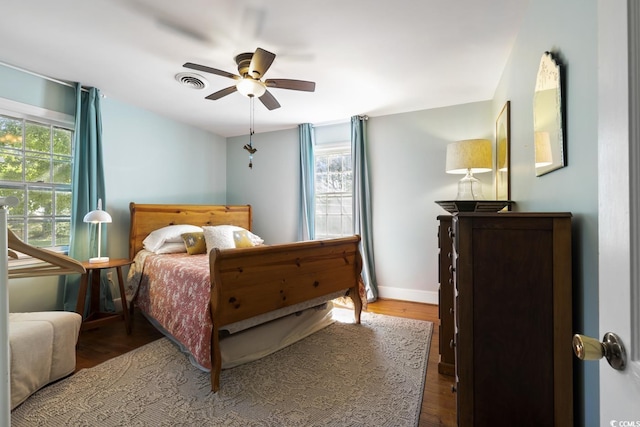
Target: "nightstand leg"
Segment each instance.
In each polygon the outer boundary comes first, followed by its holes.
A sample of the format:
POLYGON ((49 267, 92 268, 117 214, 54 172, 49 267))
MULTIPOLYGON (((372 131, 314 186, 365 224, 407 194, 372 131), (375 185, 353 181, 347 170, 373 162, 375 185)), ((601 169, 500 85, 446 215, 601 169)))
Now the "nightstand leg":
POLYGON ((85 303, 87 291, 88 281, 88 273, 86 273, 81 275, 80 286, 77 299, 76 308, 76 313, 80 314, 84 320, 85 315, 84 311, 85 307, 85 303))
POLYGON ((131 324, 129 315, 129 311, 127 307, 127 301, 125 292, 124 285, 123 277, 121 267, 116 267, 118 279, 120 295, 121 302, 122 306, 123 316, 126 328, 127 334, 131 334, 131 324))

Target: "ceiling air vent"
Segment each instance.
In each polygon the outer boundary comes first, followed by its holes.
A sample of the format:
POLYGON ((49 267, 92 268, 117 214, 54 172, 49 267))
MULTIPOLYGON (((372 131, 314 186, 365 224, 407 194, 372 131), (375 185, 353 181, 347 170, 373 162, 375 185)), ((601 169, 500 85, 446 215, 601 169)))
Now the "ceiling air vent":
POLYGON ((183 73, 179 73, 175 75, 175 79, 183 85, 191 88, 200 90, 206 88, 208 84, 207 80, 202 76, 198 74, 189 72, 185 72, 183 73))

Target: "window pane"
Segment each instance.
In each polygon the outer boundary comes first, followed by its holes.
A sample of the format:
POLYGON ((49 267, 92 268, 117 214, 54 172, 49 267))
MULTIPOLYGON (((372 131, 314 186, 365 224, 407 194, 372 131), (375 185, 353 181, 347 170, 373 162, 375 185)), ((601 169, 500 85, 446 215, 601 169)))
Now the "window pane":
POLYGON ((352 215, 349 214, 342 217, 343 221, 342 222, 342 235, 344 236, 353 234, 353 226, 352 215))
POLYGON ((53 139, 53 154, 71 156, 72 152, 72 132, 68 130, 59 128, 54 128, 53 139))
POLYGON ((329 187, 328 191, 335 192, 341 192, 343 191, 342 186, 342 174, 340 173, 330 173, 328 177, 329 183, 328 187, 329 187))
POLYGON ((17 237, 24 241, 24 221, 22 220, 8 220, 8 228, 12 230, 17 237))
POLYGON ((330 197, 327 201, 327 213, 330 214, 341 214, 342 210, 341 200, 338 195, 338 197, 333 196, 335 197, 330 197))
POLYGON ((72 193, 69 191, 56 191, 55 196, 55 203, 56 209, 55 216, 71 216, 72 193))
POLYGON ((339 216, 328 216, 327 219, 327 235, 330 236, 340 236, 342 228, 341 223, 341 217, 339 216))
POLYGON ((25 150, 34 151, 44 153, 50 153, 51 143, 51 131, 49 126, 27 121, 25 124, 25 150))
POLYGON ((50 182, 50 178, 51 162, 49 156, 27 156, 25 160, 26 175, 25 180, 27 182, 50 182))
POLYGON ((327 156, 317 156, 315 159, 315 170, 316 174, 322 173, 323 172, 327 172, 328 169, 327 164, 327 156))
POLYGON ((67 161, 54 160, 53 165, 53 182, 60 184, 71 184, 71 179, 72 173, 71 162, 67 161))
POLYGON ((353 175, 351 170, 344 172, 343 179, 344 179, 343 184, 343 191, 345 192, 352 193, 353 191, 353 175))
POLYGON ((40 247, 51 247, 53 243, 52 224, 52 219, 42 219, 40 220, 30 220, 28 224, 28 242, 32 245, 40 247))
POLYGON ((52 215, 53 197, 53 191, 49 189, 39 189, 35 190, 30 190, 28 194, 28 217, 34 217, 48 216, 52 215))
POLYGON ((22 182, 23 176, 22 152, 19 154, 12 150, 0 150, 0 156, 3 160, 0 164, 0 181, 9 181, 22 182))
POLYGON ((341 172, 343 168, 342 167, 342 160, 341 156, 332 156, 330 157, 329 170, 332 172, 341 172))
POLYGON ((12 119, 4 116, 0 116, 0 147, 18 149, 22 150, 22 120, 12 119))
POLYGON ((327 184, 327 174, 323 172, 321 172, 316 174, 316 179, 315 183, 316 191, 319 194, 329 191, 329 188, 327 184))
POLYGON ((69 246, 70 242, 70 220, 65 221, 59 220, 61 221, 56 221, 56 229, 55 236, 56 240, 55 242, 55 246, 69 246))

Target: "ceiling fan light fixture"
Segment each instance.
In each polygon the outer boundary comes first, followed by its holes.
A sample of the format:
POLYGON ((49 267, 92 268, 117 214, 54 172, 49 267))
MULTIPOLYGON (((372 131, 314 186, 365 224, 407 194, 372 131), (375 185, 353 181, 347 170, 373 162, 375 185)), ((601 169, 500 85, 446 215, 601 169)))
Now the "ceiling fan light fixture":
POLYGON ((265 93, 266 89, 263 83, 257 80, 253 79, 249 77, 246 77, 238 81, 236 85, 237 90, 243 95, 248 97, 250 96, 261 97, 265 93))

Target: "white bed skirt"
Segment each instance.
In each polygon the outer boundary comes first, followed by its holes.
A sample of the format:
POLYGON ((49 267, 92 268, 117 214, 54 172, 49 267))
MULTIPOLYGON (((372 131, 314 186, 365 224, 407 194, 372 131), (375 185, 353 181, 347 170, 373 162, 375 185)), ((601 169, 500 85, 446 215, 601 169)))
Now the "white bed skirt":
MULTIPOLYGON (((222 369, 227 369, 262 358, 294 343, 334 323, 333 312, 333 305, 330 301, 323 305, 307 309, 242 331, 220 339, 220 345, 222 364, 222 369)), ((196 362, 181 344, 169 334, 152 318, 143 313, 151 323, 177 345, 184 352, 188 355, 192 364, 202 370, 208 372, 210 371, 196 362)))

